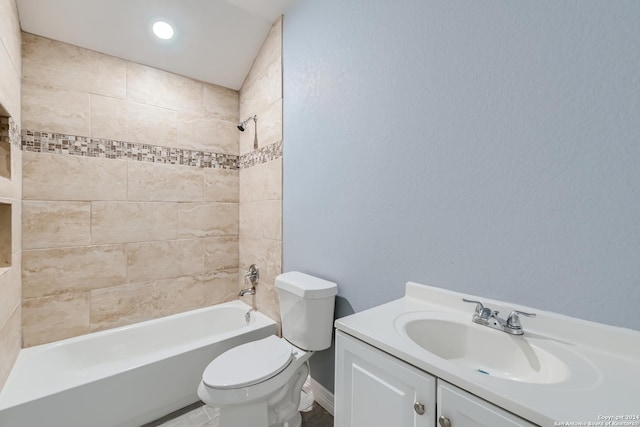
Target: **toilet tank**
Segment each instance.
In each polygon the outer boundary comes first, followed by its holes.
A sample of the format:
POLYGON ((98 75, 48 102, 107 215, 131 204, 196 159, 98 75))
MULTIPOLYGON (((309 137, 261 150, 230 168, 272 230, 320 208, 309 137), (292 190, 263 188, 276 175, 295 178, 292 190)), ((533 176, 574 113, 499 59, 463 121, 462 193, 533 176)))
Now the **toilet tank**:
POLYGON ((286 272, 277 277, 275 283, 278 293, 282 326, 282 336, 294 345, 304 350, 313 351, 325 350, 330 347, 333 328, 335 299, 337 292, 337 285, 332 282, 299 272, 286 272))

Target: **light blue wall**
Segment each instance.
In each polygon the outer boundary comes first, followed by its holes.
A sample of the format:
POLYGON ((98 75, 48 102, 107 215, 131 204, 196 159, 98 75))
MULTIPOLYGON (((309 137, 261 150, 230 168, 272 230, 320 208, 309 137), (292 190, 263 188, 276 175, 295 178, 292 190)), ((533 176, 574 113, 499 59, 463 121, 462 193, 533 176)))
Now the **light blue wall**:
MULTIPOLYGON (((340 285, 338 316, 365 309, 401 297, 408 280, 512 302, 604 323, 640 329, 640 23, 640 1, 634 0, 455 0, 298 0, 285 15, 283 49, 284 71, 284 270, 298 270, 336 281, 340 285)), ((329 389, 333 389, 333 355, 329 350, 313 357, 312 375, 329 389)))

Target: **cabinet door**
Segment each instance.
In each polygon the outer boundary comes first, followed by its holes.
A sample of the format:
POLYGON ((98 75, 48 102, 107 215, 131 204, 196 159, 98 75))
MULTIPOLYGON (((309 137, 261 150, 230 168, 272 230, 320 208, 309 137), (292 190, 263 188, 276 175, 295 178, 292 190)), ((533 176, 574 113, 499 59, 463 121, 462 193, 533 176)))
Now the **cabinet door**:
POLYGON ((403 362, 340 331, 336 333, 336 366, 334 427, 435 427, 435 378, 403 362))
MULTIPOLYGON (((451 427, 534 427, 536 426, 496 406, 441 380, 438 380, 438 411, 437 418, 443 417, 449 420, 451 427)), ((448 427, 446 422, 440 421, 438 427, 448 427)))

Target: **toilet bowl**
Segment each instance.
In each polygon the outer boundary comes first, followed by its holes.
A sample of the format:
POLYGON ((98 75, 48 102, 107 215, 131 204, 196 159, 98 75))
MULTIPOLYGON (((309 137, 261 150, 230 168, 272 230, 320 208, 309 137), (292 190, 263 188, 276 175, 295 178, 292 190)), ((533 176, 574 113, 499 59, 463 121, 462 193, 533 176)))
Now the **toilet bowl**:
POLYGON ((248 343, 229 350, 217 358, 205 369, 202 380, 198 388, 198 394, 201 400, 216 408, 220 426, 233 425, 298 427, 300 391, 309 373, 308 360, 312 354, 299 349, 281 338, 271 336, 261 340, 248 343), (237 408, 241 413, 235 414, 237 408))
POLYGON ((283 337, 271 336, 230 349, 213 360, 205 370, 198 388, 198 394, 201 400, 214 409, 214 417, 219 427, 301 427, 301 416, 298 409, 302 387, 309 374, 309 359, 314 351, 329 348, 331 341, 334 303, 337 290, 336 284, 298 272, 289 272, 276 277, 276 286, 279 295, 283 337))

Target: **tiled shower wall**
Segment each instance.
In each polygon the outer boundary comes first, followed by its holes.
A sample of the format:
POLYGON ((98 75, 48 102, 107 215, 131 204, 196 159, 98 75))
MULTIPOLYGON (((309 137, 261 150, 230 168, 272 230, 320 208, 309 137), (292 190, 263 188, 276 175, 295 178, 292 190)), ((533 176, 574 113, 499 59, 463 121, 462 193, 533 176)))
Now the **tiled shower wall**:
POLYGON ((0 186, 0 254, 0 319, 0 390, 1 390, 21 348, 21 281, 20 266, 21 262, 20 227, 22 189, 20 140, 19 135, 20 113, 21 36, 15 0, 0 0, 0 186))
POLYGON ((237 298, 238 279, 239 211, 238 134, 236 127, 239 103, 237 92, 23 32, 22 113, 23 173, 23 339, 25 347, 150 319, 237 298))
POLYGON ((253 150, 254 136, 253 122, 240 137, 241 168, 240 173, 240 266, 243 273, 251 264, 256 263, 260 269, 261 278, 256 295, 242 297, 246 302, 255 304, 258 309, 276 320, 280 321, 278 297, 274 287, 275 277, 281 272, 282 250, 282 17, 275 22, 258 55, 240 91, 240 116, 242 120, 253 115, 258 115, 257 129, 258 150, 253 150))

